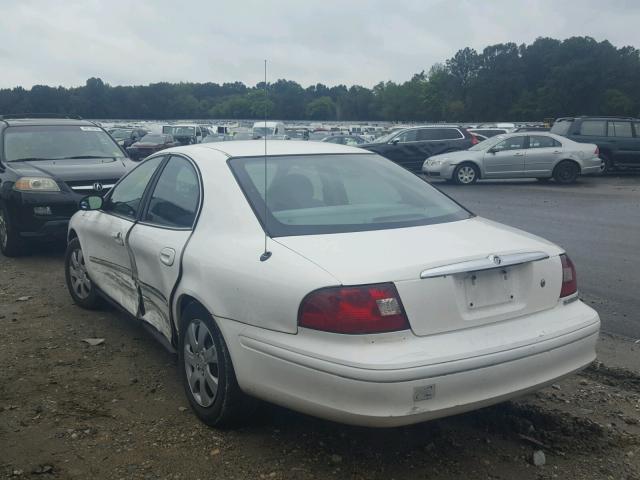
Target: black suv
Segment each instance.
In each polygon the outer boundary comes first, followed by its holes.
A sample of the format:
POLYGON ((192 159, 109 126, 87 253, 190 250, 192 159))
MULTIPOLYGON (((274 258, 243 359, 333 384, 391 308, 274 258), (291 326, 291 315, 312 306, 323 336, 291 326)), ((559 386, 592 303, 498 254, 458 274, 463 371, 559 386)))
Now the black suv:
POLYGON ((357 146, 379 154, 415 173, 421 173, 424 162, 429 156, 460 150, 465 150, 478 143, 478 139, 462 127, 446 125, 434 125, 432 126, 420 126, 407 128, 395 131, 377 139, 373 143, 363 144, 357 146))
POLYGON ((577 142, 596 144, 604 163, 604 172, 616 169, 633 168, 640 168, 640 119, 623 117, 567 117, 557 119, 551 128, 551 132, 568 138, 577 142))
POLYGON ((79 119, 61 118, 19 118, 0 116, 0 249, 5 256, 15 256, 24 252, 30 239, 54 240, 66 238, 68 220, 78 210, 78 201, 88 194, 105 194, 123 174, 135 165, 107 132, 92 122, 79 119))

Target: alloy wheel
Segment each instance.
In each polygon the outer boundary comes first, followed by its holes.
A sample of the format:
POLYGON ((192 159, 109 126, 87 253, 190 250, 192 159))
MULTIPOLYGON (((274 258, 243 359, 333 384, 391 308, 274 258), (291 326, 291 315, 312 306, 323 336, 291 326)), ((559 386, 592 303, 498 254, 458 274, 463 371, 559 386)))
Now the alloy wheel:
POLYGON ((465 165, 458 170, 457 174, 457 178, 461 184, 467 184, 472 183, 475 179, 476 173, 473 167, 465 165))
POLYGON ((183 347, 184 353, 184 362, 187 381, 194 400, 201 406, 206 408, 212 405, 216 398, 219 380, 218 365, 218 354, 211 331, 203 321, 194 318, 187 328, 183 347))
POLYGON ((69 266, 69 273, 72 286, 74 293, 82 300, 88 298, 91 292, 91 281, 88 275, 82 250, 79 248, 74 250, 71 254, 69 266))

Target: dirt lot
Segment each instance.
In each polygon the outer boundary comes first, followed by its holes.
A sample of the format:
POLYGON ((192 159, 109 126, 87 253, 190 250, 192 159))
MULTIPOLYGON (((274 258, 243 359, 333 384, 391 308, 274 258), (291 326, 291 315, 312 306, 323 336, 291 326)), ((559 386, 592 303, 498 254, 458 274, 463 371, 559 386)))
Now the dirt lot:
POLYGON ((532 396, 464 415, 406 428, 376 430, 343 426, 265 405, 258 416, 236 431, 218 431, 203 426, 189 410, 178 377, 174 359, 142 329, 114 311, 86 312, 73 305, 64 287, 61 254, 56 251, 16 260, 0 259, 0 478, 195 479, 349 478, 354 479, 554 479, 640 479, 640 376, 637 368, 640 345, 606 336, 601 345, 604 362, 532 396), (545 454, 545 465, 533 466, 533 453, 539 450, 545 454), (104 344, 92 347, 81 340, 88 337, 105 338, 104 344), (623 353, 627 369, 611 367, 623 353))

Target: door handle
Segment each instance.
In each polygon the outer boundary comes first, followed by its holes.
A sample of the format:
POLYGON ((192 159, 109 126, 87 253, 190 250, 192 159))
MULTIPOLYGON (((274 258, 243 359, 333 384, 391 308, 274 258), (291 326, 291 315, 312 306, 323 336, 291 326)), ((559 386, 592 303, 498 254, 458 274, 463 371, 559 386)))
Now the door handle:
POLYGON ((111 236, 112 236, 112 238, 116 243, 120 245, 124 245, 124 241, 123 237, 122 232, 118 231, 119 232, 113 232, 111 236))
POLYGON ((164 247, 160 252, 160 260, 164 265, 168 266, 172 266, 174 262, 176 253, 174 249, 168 247, 164 247))

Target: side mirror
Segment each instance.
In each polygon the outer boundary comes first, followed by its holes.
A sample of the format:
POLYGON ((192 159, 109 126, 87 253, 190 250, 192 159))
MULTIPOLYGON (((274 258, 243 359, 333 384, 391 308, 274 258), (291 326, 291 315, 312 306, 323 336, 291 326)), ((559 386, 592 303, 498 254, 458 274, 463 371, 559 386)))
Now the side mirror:
POLYGON ((400 140, 397 138, 394 139, 389 142, 394 145, 397 145, 398 144, 400 140))
POLYGON ((486 152, 489 153, 494 154, 498 151, 493 148, 491 148, 486 152))
POLYGON ((79 205, 79 209, 82 210, 88 211, 101 209, 103 206, 104 200, 103 202, 103 197, 96 195, 90 195, 80 200, 79 205))

